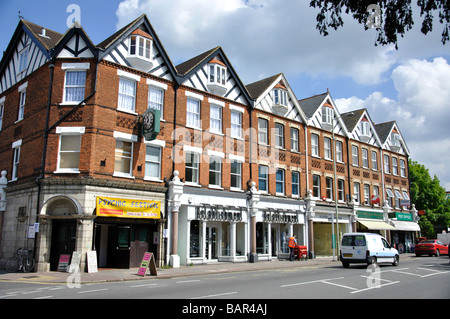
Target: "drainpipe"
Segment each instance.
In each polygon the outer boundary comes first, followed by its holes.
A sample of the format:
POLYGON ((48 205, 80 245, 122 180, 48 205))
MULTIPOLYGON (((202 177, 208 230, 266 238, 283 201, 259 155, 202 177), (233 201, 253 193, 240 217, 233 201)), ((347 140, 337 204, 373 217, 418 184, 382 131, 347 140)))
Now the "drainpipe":
MULTIPOLYGON (((44 177, 45 171, 46 152, 48 140, 48 131, 52 92, 54 72, 55 63, 55 59, 53 57, 49 65, 50 73, 49 78, 48 99, 46 113, 46 117, 44 133, 44 143, 41 161, 41 166, 40 175, 37 177, 36 182, 38 188, 37 193, 36 218, 35 216, 36 223, 40 222, 39 221, 40 205, 41 185, 40 180, 44 177)), ((37 240, 36 235, 34 241, 33 255, 34 259, 39 262, 38 258, 36 258, 36 254, 37 240)))

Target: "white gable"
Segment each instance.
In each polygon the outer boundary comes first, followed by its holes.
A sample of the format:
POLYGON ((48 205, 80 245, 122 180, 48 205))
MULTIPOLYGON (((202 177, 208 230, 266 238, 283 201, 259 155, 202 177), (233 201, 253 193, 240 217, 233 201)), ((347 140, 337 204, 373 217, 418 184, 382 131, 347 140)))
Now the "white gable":
POLYGON ((3 73, 0 76, 0 94, 17 83, 36 70, 48 61, 46 54, 41 50, 27 33, 23 32, 9 61, 6 61, 6 66, 3 73))

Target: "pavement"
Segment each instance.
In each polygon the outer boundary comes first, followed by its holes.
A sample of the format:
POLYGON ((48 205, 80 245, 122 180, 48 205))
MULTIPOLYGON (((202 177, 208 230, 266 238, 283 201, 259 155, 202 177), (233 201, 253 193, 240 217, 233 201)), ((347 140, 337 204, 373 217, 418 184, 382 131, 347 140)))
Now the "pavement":
MULTIPOLYGON (((332 257, 318 257, 313 259, 292 261, 286 260, 260 261, 255 263, 249 263, 213 262, 215 263, 189 266, 181 266, 178 268, 157 268, 157 275, 150 275, 150 270, 147 269, 145 276, 138 275, 138 268, 124 269, 99 269, 94 273, 89 273, 85 272, 77 273, 59 272, 55 271, 47 272, 37 272, 25 273, 21 272, 15 273, 7 273, 4 269, 0 270, 0 281, 21 282, 49 284, 63 284, 76 283, 82 284, 112 282, 133 280, 166 279, 189 276, 222 273, 253 271, 276 269, 306 267, 315 267, 340 266, 340 262, 334 261, 332 257)), ((402 261, 416 255, 407 253, 400 255, 400 265, 402 261)))

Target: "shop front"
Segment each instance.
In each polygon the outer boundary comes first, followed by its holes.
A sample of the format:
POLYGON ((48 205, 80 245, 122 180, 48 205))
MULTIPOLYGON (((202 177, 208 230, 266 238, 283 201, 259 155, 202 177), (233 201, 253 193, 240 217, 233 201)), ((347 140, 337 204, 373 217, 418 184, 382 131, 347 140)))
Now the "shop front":
POLYGON ((161 201, 152 201, 131 199, 115 198, 110 198, 97 196, 96 203, 96 215, 94 227, 94 248, 97 252, 98 264, 99 268, 129 268, 138 267, 145 252, 152 252, 158 262, 160 258, 162 225, 161 221, 161 201))
POLYGON ((351 231, 351 209, 339 207, 336 219, 336 211, 335 207, 317 205, 315 208, 315 215, 313 219, 313 230, 314 250, 315 256, 333 256, 333 250, 337 257, 338 252, 336 252, 336 241, 345 233, 351 231))
POLYGON ((396 229, 387 222, 388 218, 387 213, 373 210, 374 211, 368 210, 357 210, 357 232, 366 232, 377 233, 381 235, 389 241, 390 237, 390 232, 396 229))
POLYGON ((391 231, 391 241, 394 246, 398 249, 400 253, 410 252, 414 252, 414 248, 418 237, 418 232, 420 232, 420 228, 417 222, 414 221, 414 217, 413 213, 407 212, 395 212, 389 214, 390 220, 390 224, 396 229, 393 231, 391 231))
POLYGON ((244 206, 237 207, 214 204, 206 204, 199 206, 182 206, 180 210, 180 214, 186 214, 187 218, 180 221, 179 234, 179 238, 185 238, 188 240, 179 242, 179 252, 182 263, 191 264, 202 264, 220 261, 243 262, 247 261, 247 246, 248 241, 247 224, 247 208, 244 206))

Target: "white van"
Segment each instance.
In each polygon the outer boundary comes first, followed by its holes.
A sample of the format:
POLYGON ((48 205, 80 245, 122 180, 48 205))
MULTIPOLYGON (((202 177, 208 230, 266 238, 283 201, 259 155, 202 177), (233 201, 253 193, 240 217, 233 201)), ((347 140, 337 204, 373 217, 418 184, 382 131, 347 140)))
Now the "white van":
POLYGON ((399 254, 397 250, 391 247, 387 241, 380 234, 366 233, 347 233, 343 235, 340 248, 340 259, 344 268, 348 268, 350 263, 365 263, 369 264, 382 263, 390 263, 396 267, 399 263, 399 254))

